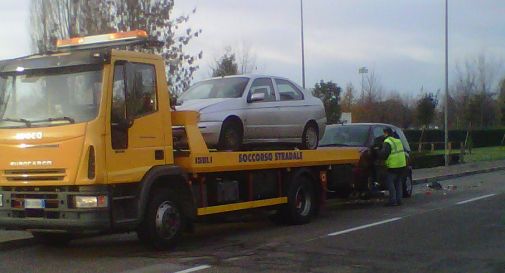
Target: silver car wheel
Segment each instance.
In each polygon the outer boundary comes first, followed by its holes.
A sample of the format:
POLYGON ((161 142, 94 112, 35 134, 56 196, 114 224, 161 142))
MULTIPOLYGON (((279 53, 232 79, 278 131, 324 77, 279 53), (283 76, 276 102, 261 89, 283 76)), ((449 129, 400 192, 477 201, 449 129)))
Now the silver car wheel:
POLYGON ((316 149, 318 145, 318 134, 317 129, 313 126, 309 125, 306 130, 305 134, 305 138, 304 140, 306 144, 305 145, 307 149, 316 149))

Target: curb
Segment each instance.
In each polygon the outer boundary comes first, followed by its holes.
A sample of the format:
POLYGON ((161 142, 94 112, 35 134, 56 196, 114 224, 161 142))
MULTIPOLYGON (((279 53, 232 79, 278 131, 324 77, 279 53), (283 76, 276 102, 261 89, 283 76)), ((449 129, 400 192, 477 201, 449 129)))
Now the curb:
POLYGON ((26 238, 24 239, 18 239, 9 241, 1 242, 0 243, 0 251, 6 250, 10 250, 24 247, 33 245, 36 243, 36 239, 34 238, 26 238))
POLYGON ((505 170, 505 166, 501 166, 499 167, 495 167, 484 169, 468 171, 464 172, 445 175, 436 176, 427 178, 413 179, 413 185, 425 184, 433 182, 441 181, 456 178, 461 177, 478 174, 493 172, 498 171, 505 170))

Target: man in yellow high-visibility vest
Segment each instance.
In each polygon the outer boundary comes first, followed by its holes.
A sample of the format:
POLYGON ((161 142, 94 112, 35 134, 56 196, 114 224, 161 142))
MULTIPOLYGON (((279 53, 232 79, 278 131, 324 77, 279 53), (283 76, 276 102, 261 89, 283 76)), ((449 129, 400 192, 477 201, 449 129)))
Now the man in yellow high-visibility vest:
POLYGON ((382 151, 383 158, 385 159, 385 165, 387 169, 387 176, 386 181, 389 192, 389 202, 385 205, 390 206, 397 206, 401 205, 403 194, 402 184, 404 175, 406 170, 406 158, 404 148, 401 140, 395 137, 391 128, 387 127, 383 130, 385 139, 383 144, 382 151))

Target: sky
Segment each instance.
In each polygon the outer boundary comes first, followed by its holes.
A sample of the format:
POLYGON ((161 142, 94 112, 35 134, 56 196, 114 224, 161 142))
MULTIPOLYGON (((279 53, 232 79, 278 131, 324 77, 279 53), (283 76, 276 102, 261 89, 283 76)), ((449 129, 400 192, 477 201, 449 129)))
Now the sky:
MULTIPOLYGON (((361 89, 361 78, 358 72, 359 67, 365 66, 375 73, 385 91, 394 91, 416 97, 422 88, 426 91, 435 91, 444 87, 444 0, 304 0, 306 86, 311 87, 320 80, 331 81, 343 86, 351 82, 357 89, 361 89)), ((193 52, 204 51, 195 80, 200 80, 210 76, 210 67, 228 46, 234 49, 248 48, 256 59, 255 73, 288 77, 301 85, 300 0, 175 0, 174 16, 189 13, 196 6, 197 12, 192 15, 187 26, 196 29, 202 29, 202 35, 192 41, 189 50, 193 52)), ((505 0, 449 0, 449 50, 450 82, 454 79, 456 66, 483 54, 493 62, 499 63, 505 60, 505 0)), ((1 0, 0 8, 0 60, 30 54, 28 0, 1 0)))

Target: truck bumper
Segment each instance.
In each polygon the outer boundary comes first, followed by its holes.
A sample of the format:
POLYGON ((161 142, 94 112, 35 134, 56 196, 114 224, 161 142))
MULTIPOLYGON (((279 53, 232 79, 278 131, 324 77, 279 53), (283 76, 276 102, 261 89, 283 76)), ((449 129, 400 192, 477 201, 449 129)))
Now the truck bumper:
POLYGON ((0 187, 0 194, 2 195, 3 203, 0 207, 0 228, 15 230, 54 230, 80 233, 97 232, 103 232, 111 229, 111 215, 109 207, 101 208, 85 208, 87 209, 76 208, 73 200, 75 196, 95 196, 104 195, 109 196, 107 187, 103 186, 93 187, 85 186, 87 187, 0 187), (26 208, 26 199, 37 200, 41 200, 41 208, 26 208))

